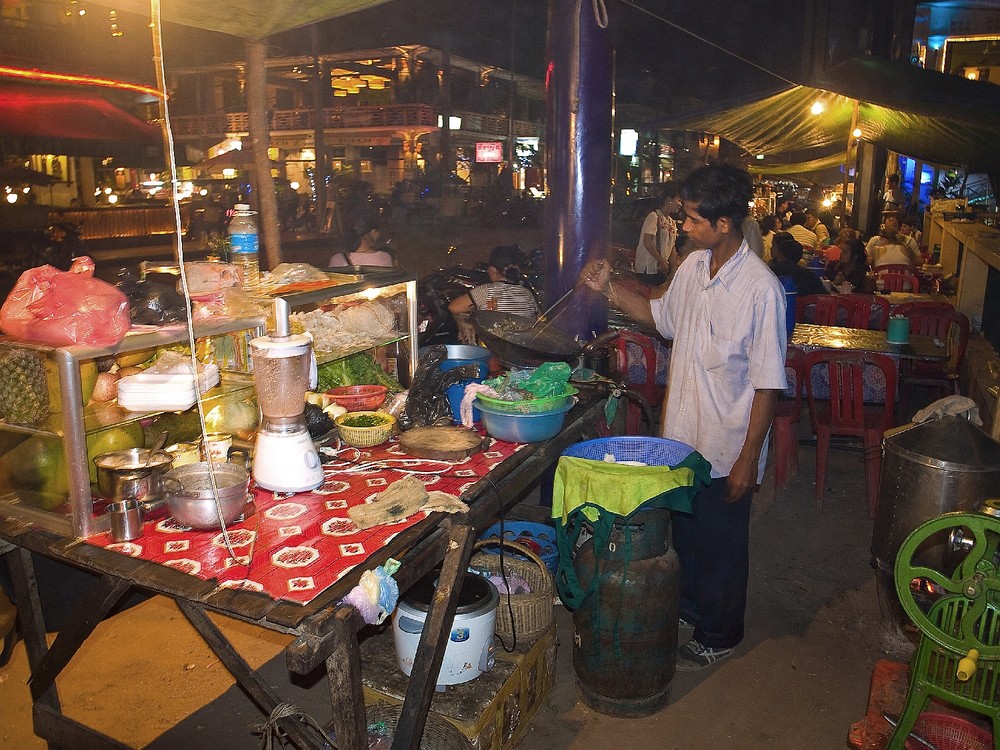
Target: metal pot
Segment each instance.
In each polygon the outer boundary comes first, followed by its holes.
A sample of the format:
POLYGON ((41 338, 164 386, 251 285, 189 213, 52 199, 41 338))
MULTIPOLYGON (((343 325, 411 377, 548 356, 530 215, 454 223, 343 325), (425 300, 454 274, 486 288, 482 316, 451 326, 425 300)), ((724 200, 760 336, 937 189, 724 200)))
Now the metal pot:
POLYGON ((488 348, 509 366, 537 366, 546 362, 557 361, 575 363, 592 350, 603 346, 618 336, 616 331, 609 331, 589 342, 582 344, 554 327, 547 325, 536 325, 526 326, 527 320, 522 316, 478 309, 471 312, 471 319, 479 337, 488 348))
POLYGON ((115 502, 131 497, 143 502, 157 499, 164 491, 163 476, 171 469, 172 455, 164 451, 153 451, 146 449, 135 448, 104 453, 92 459, 97 469, 98 489, 102 497, 115 502))
POLYGON ((919 424, 912 424, 886 432, 878 501, 871 549, 877 567, 891 575, 899 547, 909 534, 924 522, 950 511, 972 511, 986 498, 997 497, 1000 484, 1000 445, 964 417, 949 416, 919 424))
POLYGON ((250 479, 250 474, 244 466, 232 463, 218 463, 196 462, 176 468, 166 474, 165 479, 176 484, 171 486, 165 497, 171 514, 177 522, 196 529, 205 530, 221 528, 220 514, 226 525, 236 521, 244 512, 249 500, 248 496, 250 479), (209 472, 210 466, 214 474, 218 496, 213 491, 209 472))

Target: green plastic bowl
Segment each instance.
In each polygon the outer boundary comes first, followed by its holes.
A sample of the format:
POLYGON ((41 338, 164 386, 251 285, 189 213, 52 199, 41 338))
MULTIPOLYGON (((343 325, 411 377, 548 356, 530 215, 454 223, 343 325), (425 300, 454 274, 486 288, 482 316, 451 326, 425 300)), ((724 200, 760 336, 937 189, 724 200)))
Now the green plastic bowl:
POLYGON ((516 401, 510 401, 477 394, 477 400, 483 405, 497 412, 516 414, 528 414, 552 411, 566 405, 574 395, 578 392, 576 388, 567 384, 563 394, 554 396, 516 401))

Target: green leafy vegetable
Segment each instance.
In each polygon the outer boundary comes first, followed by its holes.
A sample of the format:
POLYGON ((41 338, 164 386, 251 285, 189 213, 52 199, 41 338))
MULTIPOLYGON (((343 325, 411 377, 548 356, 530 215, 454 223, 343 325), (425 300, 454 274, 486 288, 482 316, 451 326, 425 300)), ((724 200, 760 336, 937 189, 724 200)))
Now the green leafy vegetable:
POLYGON ((318 367, 318 383, 317 390, 325 391, 336 387, 354 385, 384 385, 392 392, 400 392, 404 389, 397 381, 385 373, 372 356, 366 353, 361 353, 327 363, 318 367))

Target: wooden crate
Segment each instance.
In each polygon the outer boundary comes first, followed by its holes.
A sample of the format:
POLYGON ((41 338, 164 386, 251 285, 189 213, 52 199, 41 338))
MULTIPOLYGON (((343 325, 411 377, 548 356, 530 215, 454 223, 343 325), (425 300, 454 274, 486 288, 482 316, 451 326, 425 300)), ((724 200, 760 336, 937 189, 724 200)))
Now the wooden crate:
MULTIPOLYGON (((450 722, 466 736, 470 750, 511 750, 523 736, 554 683, 556 651, 554 623, 539 639, 512 653, 505 652, 499 642, 495 642, 496 663, 492 670, 467 683, 447 687, 444 692, 434 694, 430 711, 450 722)), ((373 705, 378 702, 402 703, 409 680, 398 668, 393 647, 391 629, 387 630, 368 639, 361 645, 362 671, 366 704, 373 705)))

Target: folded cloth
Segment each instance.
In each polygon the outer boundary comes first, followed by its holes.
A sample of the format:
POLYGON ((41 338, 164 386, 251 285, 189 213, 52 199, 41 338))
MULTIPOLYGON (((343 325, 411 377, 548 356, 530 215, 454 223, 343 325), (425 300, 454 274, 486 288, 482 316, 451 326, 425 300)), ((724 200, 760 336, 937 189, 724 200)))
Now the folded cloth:
POLYGON ((397 522, 422 510, 429 496, 423 482, 412 476, 408 476, 393 483, 385 490, 377 495, 371 503, 353 507, 348 510, 349 517, 362 530, 378 525, 397 522))
POLYGON ((458 513, 469 511, 469 506, 463 502, 456 496, 452 494, 440 491, 432 491, 428 493, 428 498, 421 510, 429 512, 435 512, 458 513))
POLYGON ((912 419, 912 423, 920 423, 948 416, 963 416, 977 426, 982 426, 983 422, 980 417, 978 406, 974 400, 960 395, 951 395, 938 400, 916 413, 912 419))

